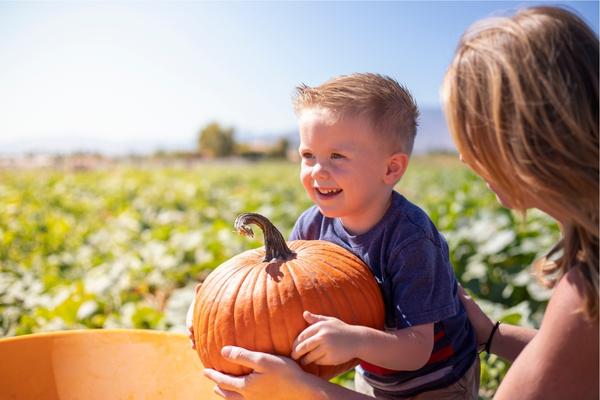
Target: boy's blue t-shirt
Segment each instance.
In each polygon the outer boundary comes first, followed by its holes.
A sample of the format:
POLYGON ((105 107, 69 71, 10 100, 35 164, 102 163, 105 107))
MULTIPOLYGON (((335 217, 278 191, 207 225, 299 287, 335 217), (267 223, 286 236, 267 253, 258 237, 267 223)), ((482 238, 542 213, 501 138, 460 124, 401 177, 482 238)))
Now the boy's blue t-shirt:
POLYGON ((449 385, 458 380, 474 362, 476 355, 476 342, 474 333, 457 293, 457 283, 449 257, 448 245, 424 211, 394 191, 391 204, 384 216, 372 229, 362 235, 350 235, 338 219, 323 217, 316 205, 305 211, 296 222, 290 240, 326 240, 344 247, 362 259, 371 269, 381 290, 385 306, 385 330, 394 330, 427 323, 434 323, 434 346, 429 362, 417 371, 393 371, 362 362, 357 370, 376 391, 405 396, 449 385))

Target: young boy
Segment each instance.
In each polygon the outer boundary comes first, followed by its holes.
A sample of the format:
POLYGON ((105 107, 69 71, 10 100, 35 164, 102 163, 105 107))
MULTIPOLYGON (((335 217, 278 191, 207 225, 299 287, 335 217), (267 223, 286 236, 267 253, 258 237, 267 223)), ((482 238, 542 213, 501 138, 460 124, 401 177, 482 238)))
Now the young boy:
POLYGON ((406 170, 416 134, 418 110, 410 94, 391 78, 374 74, 353 74, 332 79, 317 87, 298 86, 294 104, 300 130, 301 182, 315 205, 303 213, 297 221, 290 240, 326 240, 342 246, 360 257, 371 269, 381 289, 386 309, 385 332, 359 326, 350 326, 335 318, 304 313, 309 325, 294 342, 292 357, 302 363, 335 364, 355 358, 363 360, 356 370, 356 390, 383 399, 412 397, 438 399, 477 399, 479 380, 479 364, 474 333, 457 294, 457 283, 449 257, 447 243, 426 214, 393 189, 406 170))

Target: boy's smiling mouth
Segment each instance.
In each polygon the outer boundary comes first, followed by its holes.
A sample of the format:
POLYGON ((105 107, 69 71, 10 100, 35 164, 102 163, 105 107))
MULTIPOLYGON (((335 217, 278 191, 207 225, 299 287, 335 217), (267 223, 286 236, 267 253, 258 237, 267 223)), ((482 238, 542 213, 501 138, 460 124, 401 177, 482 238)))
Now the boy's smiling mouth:
POLYGON ((332 197, 342 192, 342 189, 336 188, 324 188, 314 187, 315 192, 321 197, 332 197))

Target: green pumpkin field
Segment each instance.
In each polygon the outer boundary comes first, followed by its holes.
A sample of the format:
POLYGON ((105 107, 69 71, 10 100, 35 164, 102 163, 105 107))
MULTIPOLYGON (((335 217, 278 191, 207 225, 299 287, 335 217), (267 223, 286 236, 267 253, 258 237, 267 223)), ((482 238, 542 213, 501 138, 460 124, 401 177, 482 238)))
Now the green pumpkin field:
MULTIPOLYGON (((296 218, 311 204, 298 179, 299 165, 284 161, 262 162, 217 161, 175 166, 110 165, 96 170, 76 171, 46 169, 0 170, 0 337, 63 329, 128 328, 183 331, 186 310, 193 297, 195 285, 221 263, 242 251, 262 245, 262 235, 257 230, 255 239, 238 236, 233 230, 233 221, 240 212, 257 212, 269 218, 287 238, 296 218)), ((415 156, 397 190, 424 209, 447 239, 457 277, 491 317, 510 323, 538 327, 550 293, 538 283, 530 267, 533 261, 549 250, 558 238, 558 226, 538 211, 531 211, 524 217, 502 208, 484 183, 459 162, 455 155, 415 156)), ((482 354, 481 398, 490 398, 507 368, 502 360, 482 354)), ((350 385, 351 372, 334 379, 337 383, 350 385)))

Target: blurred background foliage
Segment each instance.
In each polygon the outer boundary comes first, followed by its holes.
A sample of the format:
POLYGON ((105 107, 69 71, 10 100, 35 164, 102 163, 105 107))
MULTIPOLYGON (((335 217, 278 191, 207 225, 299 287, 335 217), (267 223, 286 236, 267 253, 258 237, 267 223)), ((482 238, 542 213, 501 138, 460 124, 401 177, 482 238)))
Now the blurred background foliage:
MULTIPOLYGON (((262 245, 260 233, 254 241, 237 236, 231 227, 235 217, 242 211, 257 212, 269 217, 285 235, 289 234, 295 220, 310 203, 298 180, 298 165, 284 161, 256 163, 215 161, 186 167, 147 166, 143 167, 120 166, 88 171, 32 170, 0 170, 0 336, 8 336, 62 329, 111 328, 136 328, 183 331, 186 309, 192 299, 195 285, 223 261, 245 250, 262 245)), ((550 293, 541 287, 533 276, 530 264, 547 251, 558 238, 558 227, 545 215, 532 211, 524 218, 501 207, 482 181, 465 168, 453 155, 416 156, 397 189, 427 212, 447 239, 458 278, 492 318, 515 324, 538 327, 550 293)), ((483 355, 481 397, 490 399, 508 366, 503 360, 483 355)), ((351 372, 334 379, 337 383, 350 385, 351 372)))

